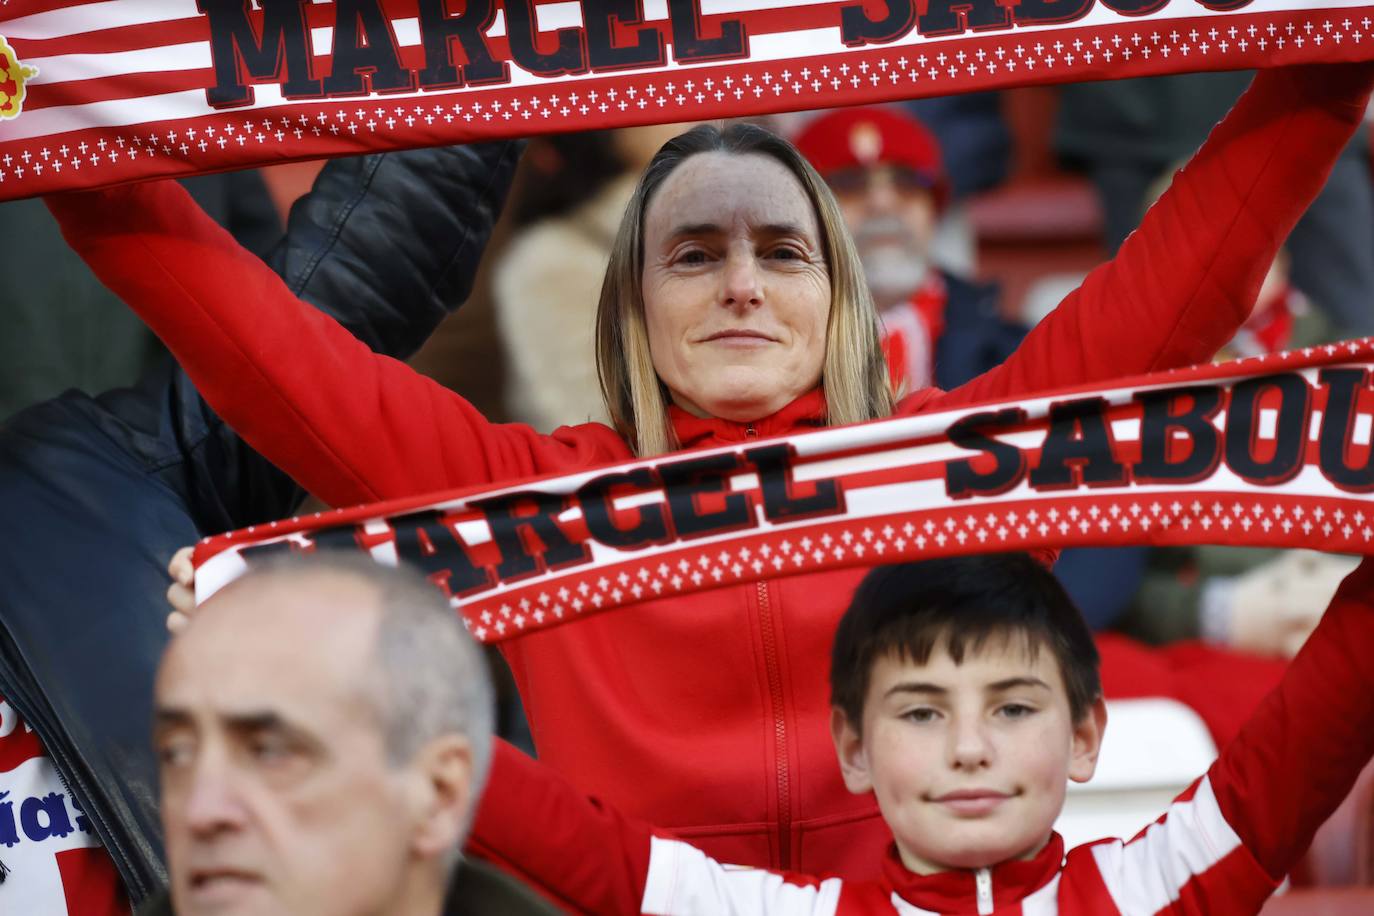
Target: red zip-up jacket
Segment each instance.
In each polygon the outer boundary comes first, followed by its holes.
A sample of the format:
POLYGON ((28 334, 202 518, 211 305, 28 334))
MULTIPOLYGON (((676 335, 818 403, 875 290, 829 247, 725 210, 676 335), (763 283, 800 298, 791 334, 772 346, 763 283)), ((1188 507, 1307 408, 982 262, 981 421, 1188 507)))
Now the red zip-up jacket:
MULTIPOLYGON (((690 836, 717 859, 766 866, 871 875, 887 834, 871 803, 847 794, 832 763, 823 672, 830 636, 862 571, 848 570, 786 578, 645 603, 504 644, 542 758, 584 790, 612 799, 627 813, 690 836)), ((342 506, 575 470, 632 457, 626 443, 609 427, 589 423, 542 435, 523 425, 490 423, 458 395, 363 346, 327 318, 296 300, 274 275, 201 214, 178 187, 161 183, 48 199, 68 239, 107 286, 133 306, 176 355, 207 400, 247 441, 326 503, 342 506)), ((1369 65, 1336 65, 1263 72, 1113 259, 1096 270, 1034 330, 1008 362, 954 391, 919 390, 899 406, 907 414, 1207 361, 1242 325, 1279 244, 1322 185, 1333 161, 1359 123, 1374 74, 1369 65)), ((683 447, 716 445, 813 428, 824 414, 821 395, 815 392, 751 425, 673 415, 683 447)))
POLYGON ((1272 691, 1205 775, 1179 796, 1162 817, 1128 841, 1104 839, 1065 852, 1058 834, 1036 857, 983 869, 918 875, 907 870, 890 844, 877 879, 823 878, 722 865, 681 839, 664 836, 587 797, 543 766, 506 746, 499 748, 468 849, 509 869, 567 909, 600 915, 661 914, 665 916, 853 916, 857 914, 1047 916, 1172 913, 1235 916, 1256 913, 1312 840, 1313 833, 1341 802, 1374 752, 1374 559, 1368 559, 1344 581, 1314 634, 1272 691))

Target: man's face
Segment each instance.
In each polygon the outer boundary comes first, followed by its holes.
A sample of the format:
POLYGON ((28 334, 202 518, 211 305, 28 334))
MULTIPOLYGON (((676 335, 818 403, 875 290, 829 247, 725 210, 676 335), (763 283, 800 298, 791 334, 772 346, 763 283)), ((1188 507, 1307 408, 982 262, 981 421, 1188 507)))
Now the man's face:
POLYGON ((871 166, 842 169, 825 175, 857 247, 871 291, 880 304, 906 300, 924 280, 928 269, 928 254, 938 217, 934 196, 925 180, 909 168, 897 164, 879 163, 871 166))
POLYGON ((375 690, 373 649, 377 615, 357 605, 374 600, 360 583, 334 578, 291 590, 271 583, 233 590, 210 603, 168 650, 157 679, 155 744, 160 760, 163 813, 175 911, 182 916, 205 914, 362 914, 381 911, 400 884, 412 852, 407 769, 388 764, 379 719, 367 691, 375 690))
POLYGON ((986 867, 1010 860, 1033 857, 1045 845, 1063 805, 1067 780, 1086 781, 1093 773, 1106 713, 1100 701, 1081 724, 1072 722, 1065 686, 1054 657, 1048 648, 1032 654, 1020 639, 994 640, 956 664, 944 647, 936 647, 927 663, 920 666, 898 655, 883 656, 875 663, 865 701, 861 738, 837 710, 833 728, 847 786, 855 793, 874 792, 906 866, 917 873, 986 867))

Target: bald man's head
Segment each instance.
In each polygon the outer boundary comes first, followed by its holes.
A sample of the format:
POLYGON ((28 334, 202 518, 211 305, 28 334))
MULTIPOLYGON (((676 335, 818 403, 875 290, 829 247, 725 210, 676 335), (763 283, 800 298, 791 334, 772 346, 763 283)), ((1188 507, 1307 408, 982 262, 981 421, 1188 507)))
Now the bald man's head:
POLYGON ((442 594, 419 576, 378 566, 361 557, 312 555, 277 558, 254 569, 207 601, 167 650, 157 680, 156 740, 162 764, 163 810, 176 912, 363 913, 414 893, 441 895, 489 754, 493 712, 483 661, 442 594))

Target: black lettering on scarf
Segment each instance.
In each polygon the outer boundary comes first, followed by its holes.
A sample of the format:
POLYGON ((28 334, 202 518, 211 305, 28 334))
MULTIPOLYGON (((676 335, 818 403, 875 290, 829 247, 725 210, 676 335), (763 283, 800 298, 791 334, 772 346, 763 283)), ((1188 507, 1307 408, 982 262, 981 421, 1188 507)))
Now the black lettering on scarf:
POLYGON ((817 480, 810 485, 811 493, 801 495, 791 473, 796 448, 787 443, 754 448, 746 451, 744 456, 758 468, 765 514, 769 521, 780 522, 843 512, 845 508, 842 487, 837 479, 817 480))
POLYGON ((678 61, 700 62, 748 57, 747 35, 742 20, 734 19, 720 20, 720 37, 711 38, 703 37, 700 4, 699 0, 668 0, 673 37, 674 58, 678 61))
POLYGON ((493 24, 497 12, 494 0, 467 0, 461 13, 452 16, 447 9, 447 0, 419 0, 418 8, 425 63, 425 67, 419 74, 420 85, 427 89, 449 88, 464 85, 480 85, 508 82, 510 66, 493 58, 483 33, 493 24), (460 74, 453 61, 453 43, 455 38, 461 46, 465 60, 460 74))
POLYGON ((331 73, 324 83, 324 91, 330 95, 354 95, 367 93, 362 74, 367 71, 372 92, 412 91, 415 87, 413 72, 401 66, 397 44, 390 22, 376 0, 336 0, 336 20, 334 34, 331 73))
POLYGON ((1251 483, 1263 486, 1272 486, 1292 478, 1301 470, 1310 406, 1310 388, 1302 377, 1295 373, 1283 373, 1245 380, 1234 387, 1226 418, 1225 460, 1230 469, 1251 483), (1262 395, 1269 390, 1276 391, 1280 398, 1273 440, 1273 453, 1266 461, 1256 458, 1260 443, 1257 424, 1262 395))
POLYGON ((623 488, 638 492, 656 490, 661 485, 658 478, 649 468, 637 468, 626 472, 602 475, 583 485, 577 492, 577 500, 582 509, 590 536, 603 544, 624 549, 632 549, 671 540, 662 509, 659 505, 643 505, 634 510, 638 514, 635 523, 626 528, 617 525, 612 504, 614 491, 623 488))
POLYGON ((748 499, 743 493, 728 493, 729 477, 740 470, 739 456, 731 452, 663 464, 657 469, 667 492, 673 528, 681 539, 751 527, 756 523, 748 499))
POLYGON ((450 526, 443 523, 440 513, 435 510, 425 510, 389 519, 395 534, 395 545, 399 559, 416 567, 447 594, 454 596, 489 588, 494 584, 488 569, 473 563, 466 549, 450 526))
POLYGON ((571 541, 556 521, 556 516, 568 508, 567 497, 529 490, 474 502, 473 506, 483 512, 502 557, 495 573, 504 582, 543 572, 589 561, 591 557, 587 545, 571 541))
POLYGON ((933 36, 959 34, 968 29, 979 31, 1008 28, 1012 25, 1009 8, 992 0, 928 0, 926 11, 918 17, 918 31, 925 36, 933 36))
POLYGON ((984 412, 964 417, 950 426, 946 433, 950 441, 959 447, 983 452, 994 461, 994 467, 987 471, 978 471, 974 465, 979 459, 956 459, 946 463, 946 493, 951 498, 995 495, 1008 491, 1019 483, 1025 474, 1026 460, 1023 451, 1015 446, 999 441, 988 434, 989 430, 1014 427, 1026 423, 1027 412, 1019 408, 1006 408, 995 412, 984 412))
POLYGON ((634 30, 635 43, 631 45, 620 45, 615 42, 616 22, 627 27, 642 25, 645 20, 641 0, 582 0, 581 5, 586 34, 588 61, 593 69, 600 71, 621 69, 631 67, 662 65, 666 63, 664 35, 657 27, 648 26, 634 30))
POLYGON ((207 104, 217 108, 237 107, 254 102, 254 91, 246 84, 247 80, 281 83, 283 96, 290 99, 316 98, 322 95, 321 81, 312 77, 310 52, 302 0, 262 0, 262 33, 260 38, 249 17, 249 0, 197 0, 197 9, 207 16, 215 84, 206 90, 207 104))
POLYGON ((1220 435, 1212 421, 1222 405, 1221 391, 1216 386, 1195 386, 1184 388, 1144 392, 1134 395, 1143 408, 1140 436, 1141 457, 1132 470, 1134 479, 1141 483, 1188 482, 1204 479, 1215 470, 1221 458, 1220 435), (1185 440, 1189 448, 1186 457, 1172 460, 1185 440), (1185 438, 1176 437, 1175 432, 1184 432, 1185 438))
POLYGON ((1052 404, 1049 411, 1049 428, 1037 465, 1029 472, 1028 481, 1035 489, 1066 489, 1082 485, 1095 486, 1119 484, 1126 480, 1126 469, 1114 456, 1112 439, 1105 417, 1107 402, 1099 396, 1052 404))
POLYGON ((555 32, 555 50, 544 52, 539 50, 540 38, 532 0, 508 0, 505 4, 508 41, 514 61, 527 71, 546 78, 587 71, 587 51, 583 29, 565 28, 555 32))
POLYGON ((1351 466, 1348 456, 1355 421, 1359 392, 1367 386, 1370 373, 1364 369, 1325 369, 1319 375, 1319 383, 1329 388, 1319 434, 1319 463, 1322 474, 1334 484, 1343 489, 1356 492, 1368 492, 1374 489, 1374 445, 1370 446, 1363 467, 1351 466))
POLYGON ((916 20, 915 4, 910 0, 887 0, 887 15, 879 19, 872 18, 868 11, 869 3, 854 3, 841 8, 841 39, 846 45, 853 46, 894 41, 910 32, 916 20))

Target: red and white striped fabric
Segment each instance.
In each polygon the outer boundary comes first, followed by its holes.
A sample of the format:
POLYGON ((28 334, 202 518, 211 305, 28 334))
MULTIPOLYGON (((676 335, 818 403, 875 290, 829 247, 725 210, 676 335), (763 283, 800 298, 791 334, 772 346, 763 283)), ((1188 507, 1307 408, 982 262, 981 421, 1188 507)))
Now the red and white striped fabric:
POLYGON ((130 909, 114 866, 88 822, 71 797, 34 732, 21 720, 11 705, 0 696, 0 874, 0 913, 51 916, 128 916, 130 909))
POLYGON ((6 0, 0 18, 0 199, 299 159, 501 137, 811 109, 1028 84, 1366 58, 1374 45, 1374 7, 1364 0, 1024 0, 1019 4, 893 1, 883 5, 851 0, 659 0, 606 5, 598 0, 467 0, 381 0, 6 0))
POLYGON ((1125 380, 1101 390, 1088 386, 1007 401, 623 464, 474 493, 440 494, 286 520, 206 539, 197 549, 197 591, 202 600, 245 571, 257 552, 330 546, 364 549, 380 562, 414 561, 449 574, 436 576, 478 640, 497 642, 649 598, 826 569, 993 550, 1038 550, 1087 545, 1231 543, 1362 553, 1374 547, 1374 434, 1374 338, 1125 380))
POLYGON ((686 841, 657 833, 587 799, 540 764, 502 746, 470 844, 470 851, 505 867, 571 911, 608 916, 834 916, 986 914, 1001 916, 1144 916, 1163 913, 1253 916, 1280 883, 1265 871, 1222 812, 1209 775, 1202 777, 1180 796, 1159 819, 1130 840, 1104 839, 1066 851, 1057 833, 1035 856, 982 868, 918 875, 907 870, 891 845, 883 861, 880 880, 857 881, 721 864, 686 841), (513 825, 530 823, 533 814, 545 828, 536 837, 513 825), (566 867, 572 854, 578 855, 580 868, 566 867))
POLYGON ((1241 840, 1222 815, 1205 776, 1179 798, 1157 822, 1131 840, 1107 839, 1073 849, 1066 855, 1057 835, 1034 860, 964 872, 919 876, 907 872, 892 852, 884 864, 885 880, 870 883, 824 880, 721 865, 681 840, 652 837, 640 913, 661 916, 863 916, 892 913, 902 916, 943 916, 949 912, 1026 916, 1112 916, 1116 914, 1156 914, 1171 910, 1223 916, 1253 914, 1277 885, 1241 849, 1241 840))

